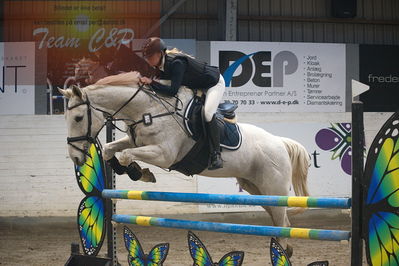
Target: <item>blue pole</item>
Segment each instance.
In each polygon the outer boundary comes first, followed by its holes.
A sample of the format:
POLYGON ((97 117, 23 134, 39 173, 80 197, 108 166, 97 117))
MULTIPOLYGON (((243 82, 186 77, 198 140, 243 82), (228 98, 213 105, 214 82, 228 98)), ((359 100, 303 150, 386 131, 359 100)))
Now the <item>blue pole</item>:
POLYGON ((349 240, 350 236, 350 231, 330 230, 311 229, 299 228, 279 227, 269 226, 249 225, 239 224, 221 223, 197 221, 181 220, 142 216, 122 215, 114 214, 111 219, 118 223, 123 223, 140 225, 145 226, 151 226, 196 230, 218 232, 240 234, 281 237, 310 239, 334 241, 349 240))
POLYGON ((226 204, 253 205, 260 206, 286 206, 291 207, 324 208, 336 208, 347 209, 351 207, 351 198, 328 198, 306 197, 275 196, 253 195, 241 195, 219 194, 193 193, 163 192, 141 191, 117 190, 104 189, 101 195, 105 198, 141 200, 166 201, 182 202, 203 203, 226 204))

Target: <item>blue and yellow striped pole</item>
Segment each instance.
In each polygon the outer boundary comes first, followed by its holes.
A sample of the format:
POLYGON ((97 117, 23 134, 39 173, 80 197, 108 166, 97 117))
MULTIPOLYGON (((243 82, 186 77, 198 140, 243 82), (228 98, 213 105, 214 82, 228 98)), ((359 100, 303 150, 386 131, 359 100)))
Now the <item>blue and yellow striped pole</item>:
POLYGON ((296 238, 335 241, 349 240, 350 236, 350 231, 330 230, 311 229, 299 228, 279 227, 269 226, 249 225, 211 222, 197 221, 181 220, 151 217, 142 216, 122 215, 115 214, 111 217, 114 222, 140 225, 145 226, 152 226, 194 230, 218 232, 240 234, 281 237, 290 238, 296 238))
POLYGON ((347 209, 351 207, 351 198, 329 198, 307 197, 281 196, 248 195, 213 194, 199 193, 158 192, 146 191, 113 190, 106 189, 101 193, 104 198, 141 200, 164 201, 182 202, 201 203, 230 204, 265 206, 279 206, 296 207, 319 208, 336 208, 347 209))

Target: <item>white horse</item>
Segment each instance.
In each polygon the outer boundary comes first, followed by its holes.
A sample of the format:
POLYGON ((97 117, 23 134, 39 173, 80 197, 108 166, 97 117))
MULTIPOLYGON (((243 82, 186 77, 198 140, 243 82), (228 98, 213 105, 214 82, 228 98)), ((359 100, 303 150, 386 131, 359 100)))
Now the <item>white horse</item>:
MULTIPOLYGON (((258 195, 278 195, 287 196, 292 183, 296 196, 308 196, 307 175, 309 164, 309 155, 303 146, 294 140, 273 135, 254 125, 238 123, 242 136, 242 146, 236 151, 223 150, 222 155, 224 167, 220 169, 210 171, 206 169, 198 175, 213 177, 236 177, 240 186, 251 194, 258 195)), ((104 78, 95 84, 81 89, 76 87, 66 90, 59 91, 69 99, 66 117, 69 138, 75 138, 76 142, 68 147, 70 158, 78 165, 82 165, 85 161, 86 152, 89 145, 86 136, 94 137, 104 124, 104 114, 113 114, 118 111, 113 118, 123 119, 128 126, 134 122, 143 119, 143 114, 148 113, 154 115, 165 113, 167 108, 170 112, 175 111, 176 98, 155 95, 152 91, 138 86, 139 73, 132 72, 104 78)), ((177 123, 183 123, 181 116, 167 115, 153 119, 152 125, 136 124, 134 137, 130 133, 121 139, 105 144, 103 154, 105 160, 112 158, 116 152, 121 152, 118 159, 122 165, 128 165, 134 161, 142 161, 163 168, 168 168, 175 163, 180 161, 195 144, 194 140, 187 135, 177 123)), ((276 207, 264 206, 263 208, 269 213, 275 226, 290 226, 285 207, 276 207)), ((182 86, 177 94, 185 108, 193 96, 193 91, 182 86)))

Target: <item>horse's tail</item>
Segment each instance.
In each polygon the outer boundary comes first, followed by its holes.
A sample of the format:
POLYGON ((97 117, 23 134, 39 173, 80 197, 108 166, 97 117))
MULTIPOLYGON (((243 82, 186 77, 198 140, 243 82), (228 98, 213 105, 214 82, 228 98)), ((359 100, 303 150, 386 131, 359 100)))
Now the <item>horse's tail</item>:
POLYGON ((304 147, 299 143, 291 139, 282 137, 282 139, 289 154, 291 160, 292 170, 292 182, 296 197, 297 196, 309 196, 307 181, 308 170, 310 165, 310 158, 308 153, 304 147))

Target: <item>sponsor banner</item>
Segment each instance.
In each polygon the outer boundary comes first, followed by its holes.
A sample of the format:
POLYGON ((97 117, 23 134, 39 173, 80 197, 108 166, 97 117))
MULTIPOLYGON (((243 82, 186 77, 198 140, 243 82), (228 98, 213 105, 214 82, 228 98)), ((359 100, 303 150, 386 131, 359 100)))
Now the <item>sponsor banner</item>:
POLYGON ((370 86, 370 90, 361 95, 360 99, 364 104, 364 110, 374 112, 393 112, 399 110, 399 46, 379 45, 359 45, 359 60, 360 82, 364 83, 370 86))
POLYGON ((144 1, 140 0, 124 1, 37 1, 30 0, 22 1, 15 1, 5 0, 4 5, 4 22, 3 39, 8 42, 15 41, 36 41, 39 49, 48 49, 48 77, 54 86, 62 86, 67 78, 74 75, 75 64, 84 57, 98 57, 102 55, 106 59, 113 56, 125 46, 131 48, 135 39, 142 38, 151 32, 151 36, 159 36, 159 27, 154 27, 160 20, 160 1, 144 1))
MULTIPOLYGON (((350 123, 267 123, 258 125, 274 135, 292 138, 302 144, 307 150, 311 158, 311 165, 309 169, 308 182, 309 191, 311 196, 320 197, 347 197, 351 195, 351 127, 350 123)), ((218 178, 198 177, 198 193, 205 193, 228 194, 239 194, 248 195, 248 192, 242 190, 235 178, 218 178)), ((263 210, 261 207, 251 206, 204 204, 199 207, 200 212, 229 212, 246 211, 263 210)), ((291 187, 290 195, 295 196, 294 192, 291 187)))
POLYGON ((35 100, 35 42, 8 42, 6 43, 0 43, 0 66, 2 70, 0 74, 0 115, 11 114, 34 114, 35 110, 34 100, 35 100))
POLYGON ((345 112, 346 66, 345 44, 297 43, 251 42, 211 42, 211 65, 218 65, 226 81, 226 89, 223 100, 238 104, 240 112, 345 112))

